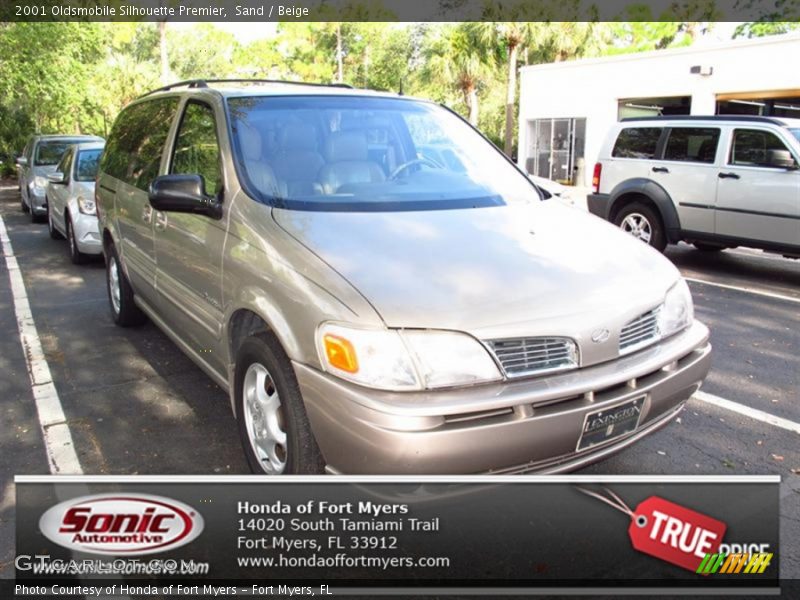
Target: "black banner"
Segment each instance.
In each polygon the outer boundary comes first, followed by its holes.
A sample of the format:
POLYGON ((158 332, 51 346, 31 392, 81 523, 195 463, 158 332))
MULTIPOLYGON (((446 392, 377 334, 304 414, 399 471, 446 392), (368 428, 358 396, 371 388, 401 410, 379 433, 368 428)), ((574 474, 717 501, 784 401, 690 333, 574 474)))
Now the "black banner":
POLYGON ((10 0, 0 7, 0 21, 228 21, 232 22, 291 21, 483 21, 638 21, 800 21, 800 3, 796 0, 705 0, 690 2, 676 2, 672 0, 649 0, 645 3, 622 0, 444 0, 425 2, 409 2, 405 0, 295 0, 284 2, 271 2, 260 0, 181 0, 10 0))
POLYGON ((17 485, 17 531, 16 584, 23 595, 37 586, 116 586, 117 593, 156 586, 159 594, 170 595, 165 586, 195 586, 201 595, 204 586, 237 588, 237 595, 285 595, 288 588, 299 588, 298 595, 322 595, 347 588, 419 592, 462 588, 490 590, 551 587, 673 589, 776 588, 779 574, 778 478, 671 480, 635 479, 538 478, 522 477, 495 479, 402 480, 323 478, 180 478, 179 482, 105 478, 68 483, 62 478, 19 478, 17 485))

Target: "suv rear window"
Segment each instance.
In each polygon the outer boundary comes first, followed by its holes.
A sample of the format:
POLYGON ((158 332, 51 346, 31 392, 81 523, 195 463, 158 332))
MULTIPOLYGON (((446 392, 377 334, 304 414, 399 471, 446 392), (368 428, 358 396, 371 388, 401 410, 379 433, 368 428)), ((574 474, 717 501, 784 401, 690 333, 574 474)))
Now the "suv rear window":
POLYGON ((163 150, 178 103, 178 97, 153 99, 130 106, 121 113, 116 122, 103 154, 101 169, 105 173, 143 190, 147 190, 151 181, 158 175, 163 150))
POLYGON ((636 128, 626 128, 621 130, 615 144, 611 155, 618 158, 651 159, 655 157, 657 145, 663 128, 651 127, 638 127, 636 128))
POLYGON ((717 147, 720 135, 720 130, 715 128, 699 128, 677 127, 670 130, 664 153, 664 160, 709 163, 714 163, 717 147))

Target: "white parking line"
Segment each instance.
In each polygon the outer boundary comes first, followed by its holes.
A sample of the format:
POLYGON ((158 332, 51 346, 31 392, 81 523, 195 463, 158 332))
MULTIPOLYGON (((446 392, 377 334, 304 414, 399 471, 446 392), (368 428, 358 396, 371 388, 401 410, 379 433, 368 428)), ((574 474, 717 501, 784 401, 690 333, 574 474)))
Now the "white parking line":
POLYGON ((736 286, 699 279, 687 277, 683 278, 689 282, 696 283, 718 287, 762 296, 796 303, 800 303, 800 297, 794 297, 756 289, 752 288, 736 286))
POLYGON ((49 366, 44 355, 27 296, 21 271, 14 253, 2 216, 0 216, 0 240, 9 276, 19 334, 29 374, 32 389, 50 468, 52 474, 79 474, 83 473, 57 392, 53 383, 49 366))
POLYGON ((800 424, 784 418, 776 416, 766 412, 701 391, 697 391, 692 398, 742 415, 755 420, 799 434, 800 434, 800 424))

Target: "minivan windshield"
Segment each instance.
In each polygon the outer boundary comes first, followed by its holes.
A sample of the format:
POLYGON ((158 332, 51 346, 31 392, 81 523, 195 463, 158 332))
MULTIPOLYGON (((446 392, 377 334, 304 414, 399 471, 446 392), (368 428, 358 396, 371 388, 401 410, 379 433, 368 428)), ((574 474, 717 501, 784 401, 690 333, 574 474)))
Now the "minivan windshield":
POLYGON ((790 128, 789 130, 794 136, 799 142, 800 140, 800 128, 790 128))
POLYGON ((84 150, 79 152, 77 162, 75 173, 75 179, 78 181, 94 181, 97 175, 99 160, 103 149, 92 149, 90 150, 84 150))
POLYGON ((336 211, 392 211, 482 207, 537 201, 541 198, 533 184, 478 133, 459 118, 445 109, 430 103, 408 99, 324 96, 262 97, 229 98, 228 106, 238 167, 246 190, 258 200, 290 209, 336 211))

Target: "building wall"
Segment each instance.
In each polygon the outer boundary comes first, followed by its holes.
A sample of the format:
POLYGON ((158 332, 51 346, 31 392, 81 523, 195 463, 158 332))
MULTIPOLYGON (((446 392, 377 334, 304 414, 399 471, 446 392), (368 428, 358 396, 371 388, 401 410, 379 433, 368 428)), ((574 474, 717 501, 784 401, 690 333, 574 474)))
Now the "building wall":
POLYGON ((594 59, 522 67, 520 80, 519 165, 524 168, 528 154, 528 120, 544 118, 587 118, 584 181, 577 184, 589 185, 592 169, 608 129, 617 120, 619 99, 667 96, 691 96, 691 115, 714 115, 717 94, 800 90, 800 36, 793 35, 721 43, 707 46, 675 49, 594 59), (697 65, 714 68, 711 76, 690 74, 690 68, 697 65))

